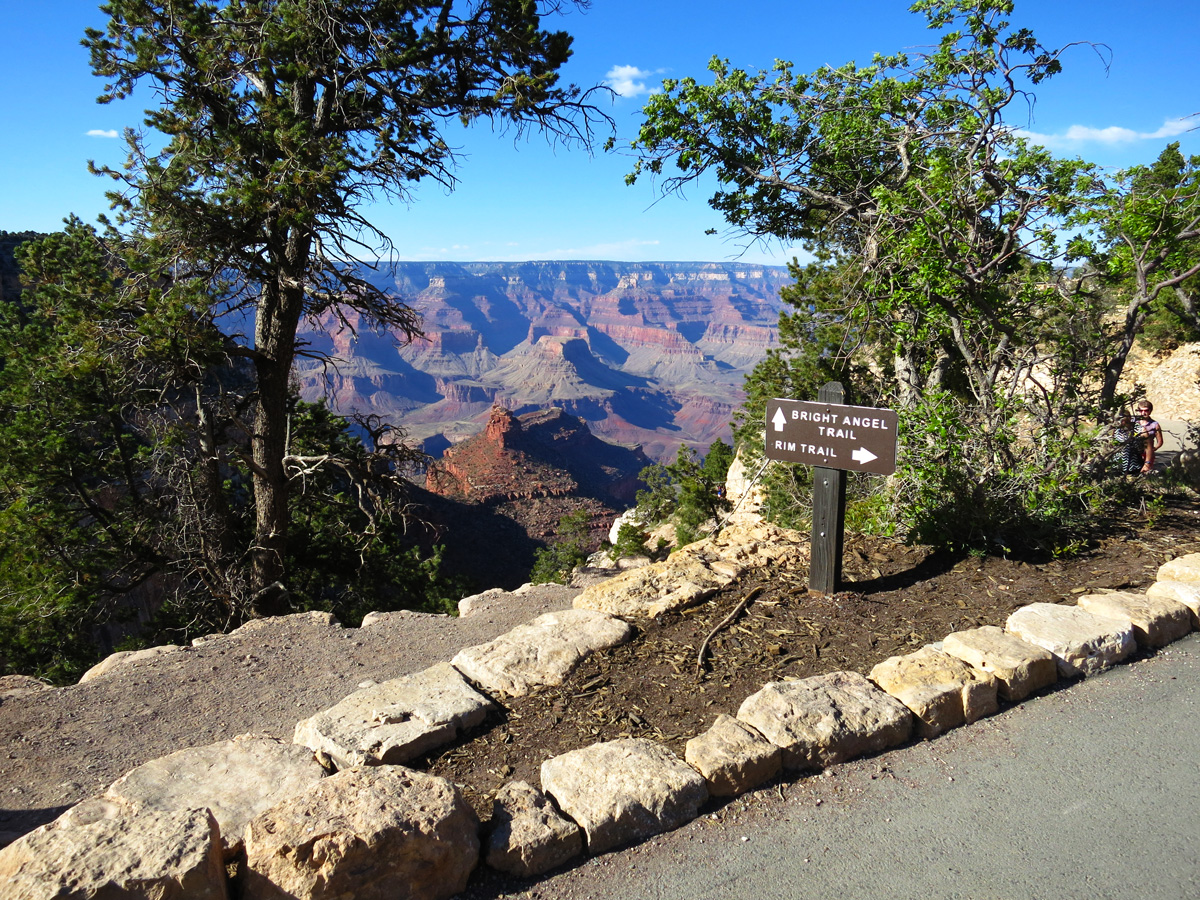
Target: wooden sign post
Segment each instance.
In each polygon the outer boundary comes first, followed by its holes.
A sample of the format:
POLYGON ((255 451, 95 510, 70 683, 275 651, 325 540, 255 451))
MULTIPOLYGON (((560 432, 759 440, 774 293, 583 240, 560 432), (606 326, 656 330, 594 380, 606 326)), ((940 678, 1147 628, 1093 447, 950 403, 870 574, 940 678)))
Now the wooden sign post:
POLYGON ((767 404, 765 456, 769 459, 813 465, 813 518, 809 589, 826 595, 836 591, 841 578, 846 497, 845 470, 887 475, 895 471, 898 417, 894 410, 843 405, 845 393, 842 383, 830 382, 820 388, 816 403, 775 398, 767 404))
MULTIPOLYGON (((809 590, 824 594, 834 593, 841 581, 846 497, 845 473, 841 470, 816 465, 813 474, 813 505, 809 590)), ((845 398, 842 383, 831 382, 819 388, 818 403, 841 404, 845 398)))

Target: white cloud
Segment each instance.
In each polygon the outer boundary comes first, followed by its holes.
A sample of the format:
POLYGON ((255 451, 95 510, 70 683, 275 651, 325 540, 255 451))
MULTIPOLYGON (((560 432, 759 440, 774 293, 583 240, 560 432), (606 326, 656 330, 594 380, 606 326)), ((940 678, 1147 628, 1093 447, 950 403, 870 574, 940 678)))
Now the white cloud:
POLYGON ((91 137, 110 138, 117 138, 119 135, 118 131, 114 129, 105 130, 99 129, 92 129, 86 132, 86 135, 91 137))
POLYGON ((635 97, 646 94, 657 93, 659 89, 647 87, 645 80, 661 73, 662 70, 651 71, 643 70, 635 66, 623 65, 618 65, 612 67, 606 74, 604 83, 622 97, 635 97))
POLYGON ((1072 125, 1063 134, 1051 135, 1018 129, 1015 134, 1050 148, 1071 148, 1086 143, 1097 143, 1111 146, 1131 143, 1144 140, 1152 140, 1174 137, 1199 128, 1200 123, 1194 115, 1166 120, 1161 127, 1152 132, 1141 132, 1118 126, 1111 126, 1104 128, 1096 128, 1080 125, 1072 125))

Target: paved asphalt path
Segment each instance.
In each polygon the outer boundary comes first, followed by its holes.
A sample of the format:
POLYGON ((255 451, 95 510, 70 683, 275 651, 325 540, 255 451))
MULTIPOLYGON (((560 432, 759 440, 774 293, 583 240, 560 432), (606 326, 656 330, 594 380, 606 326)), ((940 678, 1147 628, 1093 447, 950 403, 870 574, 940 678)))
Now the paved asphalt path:
POLYGON ((625 851, 605 855, 512 894, 495 888, 489 896, 623 900, 724 900, 898 898, 986 900, 1148 898, 1200 898, 1200 633, 1167 648, 1083 682, 1078 681, 941 738, 835 768, 824 776, 793 779, 732 802, 681 829, 625 851))

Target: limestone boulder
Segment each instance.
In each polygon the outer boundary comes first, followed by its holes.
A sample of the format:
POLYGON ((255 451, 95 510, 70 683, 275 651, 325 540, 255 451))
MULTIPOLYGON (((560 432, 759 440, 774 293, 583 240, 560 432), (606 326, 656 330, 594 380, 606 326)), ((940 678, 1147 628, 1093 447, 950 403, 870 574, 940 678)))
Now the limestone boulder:
POLYGON ((332 900, 345 897, 357 900, 442 900, 463 890, 479 856, 478 819, 454 786, 446 780, 398 766, 352 768, 328 777, 304 792, 264 812, 250 822, 245 832, 246 858, 242 900, 332 900))
POLYGON ((1034 603, 1012 612, 1006 623, 1005 630, 1018 638, 1047 650, 1055 656, 1060 676, 1067 678, 1094 675, 1124 659, 1137 648, 1132 626, 1111 618, 1096 615, 1079 607, 1045 603, 1034 603))
POLYGON ((1147 597, 1168 599, 1181 603, 1191 611, 1194 627, 1200 627, 1200 583, 1195 583, 1172 581, 1157 581, 1147 589, 1147 597))
POLYGON ((650 530, 645 546, 652 548, 656 548, 660 546, 674 548, 678 546, 677 531, 675 524, 669 521, 660 524, 656 527, 650 530))
POLYGON ((761 484, 747 466, 742 454, 742 448, 739 447, 726 475, 726 496, 732 508, 730 521, 735 522, 761 520, 761 510, 765 501, 765 494, 761 484))
POLYGON ((296 727, 293 741, 315 751, 319 759, 327 759, 340 769, 363 765, 399 764, 452 741, 460 731, 479 725, 495 705, 471 687, 449 663, 440 663, 418 673, 367 687, 350 695, 332 707, 300 722, 296 727))
POLYGON ((614 577, 585 587, 574 601, 575 608, 595 610, 615 616, 634 617, 655 617, 667 611, 695 605, 731 582, 742 572, 739 568, 727 563, 721 571, 716 571, 699 558, 680 550, 663 561, 625 571, 614 577))
POLYGON ((861 756, 879 752, 908 740, 912 732, 913 715, 905 705, 878 688, 857 672, 835 672, 791 682, 771 682, 742 703, 736 718, 755 729, 783 751, 783 765, 790 769, 819 769, 861 756))
POLYGON ((1200 451, 1193 449, 1182 449, 1169 466, 1169 471, 1174 475, 1194 487, 1200 486, 1200 451))
POLYGON ((501 588, 492 588, 480 593, 468 596, 459 600, 457 605, 459 617, 467 617, 478 613, 479 611, 495 605, 501 602, 509 596, 509 592, 501 588))
POLYGON ((973 722, 998 710, 998 681, 989 672, 974 668, 959 658, 930 647, 926 647, 913 653, 889 658, 875 666, 869 674, 870 679, 889 694, 904 703, 917 718, 917 733, 924 738, 932 738, 949 729, 973 722))
POLYGON ((620 534, 620 529, 626 524, 638 527, 644 524, 642 515, 636 506, 623 512, 614 521, 610 528, 608 538, 608 542, 613 545, 617 544, 620 534))
POLYGON ((231 632, 206 635, 195 638, 190 642, 196 647, 213 643, 226 644, 264 637, 264 633, 269 633, 272 637, 300 631, 314 631, 341 630, 342 626, 330 612, 309 611, 279 616, 265 617, 251 620, 231 632))
POLYGON ((542 787, 583 830, 589 852, 596 854, 676 828, 695 818, 708 796, 704 778, 663 746, 644 739, 621 739, 572 751, 543 762, 540 774, 542 787))
POLYGON ((1010 703, 1019 702, 1032 693, 1049 686, 1057 680, 1057 668, 1054 656, 1049 651, 1021 640, 994 626, 985 626, 951 634, 943 640, 943 651, 975 668, 987 672, 997 679, 999 697, 1010 703))
POLYGON ((151 811, 162 813, 207 807, 217 821, 228 859, 240 849, 243 831, 250 820, 263 811, 319 782, 327 775, 310 749, 263 736, 245 735, 232 740, 183 750, 146 763, 128 772, 107 789, 105 796, 136 812, 151 811))
POLYGON ((589 609, 571 609, 544 614, 487 643, 466 648, 452 658, 452 665, 472 682, 494 696, 523 696, 541 687, 560 684, 591 653, 609 648, 630 640, 635 632, 631 626, 617 618, 589 609))
POLYGON ((735 580, 749 569, 786 569, 790 571, 807 566, 809 555, 808 541, 801 533, 776 527, 756 517, 734 522, 717 536, 702 539, 679 549, 666 560, 624 572, 611 579, 587 586, 575 601, 575 606, 627 617, 656 616, 670 610, 694 605, 735 580))
POLYGON ((649 557, 641 556, 622 556, 614 560, 615 566, 618 571, 623 571, 636 568, 641 568, 653 563, 649 557))
POLYGON ((392 611, 373 611, 365 615, 361 621, 359 627, 366 629, 382 627, 397 629, 402 629, 408 621, 426 622, 431 620, 450 619, 449 615, 445 613, 434 613, 411 610, 394 610, 392 611))
POLYGON ((79 683, 85 683, 113 674, 118 670, 130 667, 137 663, 152 659, 182 649, 177 645, 162 645, 135 651, 119 651, 111 654, 84 673, 81 677, 79 683))
POLYGON ((55 820, 27 834, 0 851, 0 895, 7 900, 88 900, 227 900, 226 876, 217 821, 207 809, 133 812, 118 802, 103 799, 84 801, 55 820))
POLYGON ((560 814, 548 797, 539 790, 526 782, 512 782, 501 788, 493 801, 492 829, 488 839, 485 860, 492 868, 520 877, 530 877, 544 873, 565 863, 583 852, 583 836, 578 826, 560 814))
POLYGON ((1176 558, 1165 563, 1157 570, 1157 581, 1171 581, 1200 584, 1200 553, 1193 553, 1176 558))
POLYGON ((801 532, 780 527, 754 516, 733 522, 711 541, 711 545, 716 554, 747 569, 784 569, 793 571, 808 567, 810 557, 809 536, 801 532))
POLYGON ((685 761, 700 773, 705 779, 710 795, 724 797, 738 796, 757 787, 779 774, 782 764, 781 749, 768 741, 755 729, 731 716, 721 714, 707 732, 686 742, 685 761))
POLYGON ((1192 614, 1190 609, 1176 600, 1128 592, 1110 592, 1082 595, 1077 602, 1079 607, 1098 615, 1110 617, 1131 625, 1135 638, 1140 646, 1151 648, 1163 647, 1188 634, 1192 629, 1192 614))

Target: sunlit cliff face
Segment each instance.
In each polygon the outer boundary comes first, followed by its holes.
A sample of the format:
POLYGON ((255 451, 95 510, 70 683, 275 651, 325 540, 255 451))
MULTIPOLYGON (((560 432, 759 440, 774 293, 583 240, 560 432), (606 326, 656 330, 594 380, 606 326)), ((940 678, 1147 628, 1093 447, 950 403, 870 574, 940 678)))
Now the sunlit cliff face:
POLYGON ((704 449, 718 437, 729 439, 728 422, 740 402, 743 377, 776 341, 780 288, 790 281, 784 268, 711 263, 529 262, 525 263, 395 263, 370 274, 422 313, 426 337, 399 348, 391 335, 377 335, 352 320, 353 329, 337 328, 331 314, 304 337, 337 359, 333 368, 306 361, 296 368, 305 399, 329 396, 339 412, 362 411, 379 414, 404 427, 413 440, 445 446, 481 429, 497 401, 516 414, 556 406, 584 419, 593 432, 608 440, 641 445, 652 458, 672 459, 680 442, 704 449))

